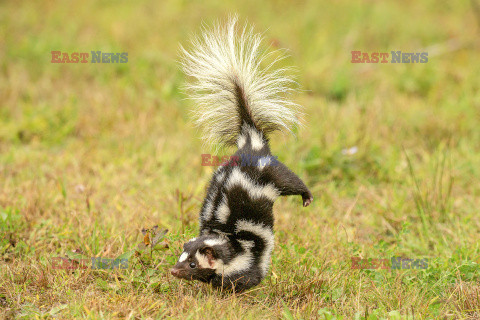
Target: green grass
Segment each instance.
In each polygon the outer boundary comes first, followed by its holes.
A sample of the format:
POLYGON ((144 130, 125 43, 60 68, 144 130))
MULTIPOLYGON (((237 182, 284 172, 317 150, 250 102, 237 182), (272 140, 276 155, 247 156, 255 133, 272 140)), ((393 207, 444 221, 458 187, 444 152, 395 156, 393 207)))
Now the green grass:
POLYGON ((480 317, 480 100, 479 21, 472 11, 472 1, 300 1, 193 2, 183 1, 86 1, 76 2, 1 2, 0 10, 0 318, 162 318, 211 319, 215 318, 356 319, 472 319, 480 317), (305 107, 307 125, 297 132, 297 138, 279 135, 271 136, 273 152, 306 182, 316 198, 310 207, 302 209, 300 198, 281 198, 275 203, 276 241, 270 274, 259 286, 241 295, 226 294, 199 283, 182 282, 168 274, 186 240, 196 235, 198 213, 213 167, 201 167, 201 154, 212 151, 203 146, 188 116, 191 105, 179 88, 185 79, 176 62, 180 43, 188 46, 188 37, 199 30, 202 22, 209 24, 234 12, 255 25, 255 30, 264 33, 267 45, 289 49, 286 63, 296 66, 301 91, 294 99, 305 107), (170 230, 166 237, 169 247, 142 258, 143 266, 134 255, 127 270, 108 271, 52 270, 51 259, 78 251, 87 257, 117 257, 136 248, 143 236, 140 229, 157 225, 170 230), (351 52, 429 51, 427 64, 351 64, 351 52), (430 259, 427 270, 352 270, 351 257, 389 259, 394 256, 430 259), (50 51, 75 52, 128 52, 128 64, 52 64, 50 51), (351 156, 341 151, 356 146, 359 151, 351 156))

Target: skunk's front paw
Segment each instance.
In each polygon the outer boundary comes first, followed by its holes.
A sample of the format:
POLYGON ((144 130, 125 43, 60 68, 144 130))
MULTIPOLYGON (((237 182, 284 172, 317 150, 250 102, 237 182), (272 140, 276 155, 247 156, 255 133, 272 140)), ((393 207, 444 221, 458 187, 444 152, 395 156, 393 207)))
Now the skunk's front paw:
POLYGON ((303 206, 306 207, 313 201, 313 195, 309 192, 302 195, 303 202, 303 206))

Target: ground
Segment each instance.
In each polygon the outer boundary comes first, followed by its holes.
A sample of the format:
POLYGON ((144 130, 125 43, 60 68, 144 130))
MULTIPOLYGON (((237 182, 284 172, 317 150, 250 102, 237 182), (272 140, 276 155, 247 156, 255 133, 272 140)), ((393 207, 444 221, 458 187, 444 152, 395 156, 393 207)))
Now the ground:
MULTIPOLYGON (((112 319, 117 318, 234 319, 238 318, 335 319, 474 319, 480 317, 480 217, 480 93, 479 60, 480 6, 474 1, 291 1, 201 2, 177 1, 85 1, 69 2, 3 1, 0 7, 0 318, 112 319), (265 37, 265 48, 286 48, 289 56, 282 64, 294 66, 300 91, 292 98, 304 107, 304 125, 292 135, 275 134, 270 137, 272 151, 307 183, 316 198, 308 208, 302 208, 300 197, 281 198, 274 203, 276 243, 270 273, 259 286, 243 294, 233 295, 215 290, 204 284, 180 281, 168 274, 186 240, 196 235, 198 214, 213 167, 201 166, 202 154, 215 152, 202 143, 188 113, 194 107, 180 88, 185 78, 177 64, 179 45, 189 46, 188 38, 202 27, 236 12, 242 21, 248 20, 265 37), (114 258, 129 255, 144 238, 141 228, 169 229, 160 250, 129 256, 127 270, 54 270, 52 258, 70 256, 114 258), (127 63, 52 63, 51 51, 88 52, 128 52, 127 63), (352 51, 429 53, 427 63, 352 63, 352 51), (394 269, 355 269, 351 258, 389 259, 396 257, 428 260, 426 268, 394 269)), ((233 155, 233 149, 220 149, 218 155, 233 155)))

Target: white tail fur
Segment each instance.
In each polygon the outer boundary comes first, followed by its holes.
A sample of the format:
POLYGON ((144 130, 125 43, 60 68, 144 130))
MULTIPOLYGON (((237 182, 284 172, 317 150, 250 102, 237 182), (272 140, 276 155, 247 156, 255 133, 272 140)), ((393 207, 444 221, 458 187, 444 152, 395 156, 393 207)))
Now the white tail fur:
POLYGON ((203 130, 203 137, 206 142, 234 145, 245 121, 264 134, 277 130, 291 131, 294 126, 298 125, 298 105, 288 100, 285 95, 291 91, 291 85, 295 83, 292 78, 286 73, 287 68, 272 70, 273 65, 285 57, 282 55, 264 68, 260 66, 269 55, 260 49, 262 38, 260 34, 254 34, 251 27, 237 30, 237 17, 232 17, 225 26, 218 24, 211 30, 204 29, 202 35, 192 40, 192 50, 188 51, 181 47, 181 64, 186 75, 191 77, 191 81, 186 84, 186 89, 191 93, 191 97, 196 103, 196 107, 193 113, 195 121, 203 130))

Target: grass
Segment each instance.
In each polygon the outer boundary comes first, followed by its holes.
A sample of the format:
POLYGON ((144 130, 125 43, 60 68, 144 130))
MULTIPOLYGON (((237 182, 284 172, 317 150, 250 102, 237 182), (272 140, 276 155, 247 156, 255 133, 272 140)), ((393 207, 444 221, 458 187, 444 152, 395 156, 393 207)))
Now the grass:
POLYGON ((1 2, 0 14, 0 318, 174 318, 201 319, 230 318, 341 319, 471 319, 480 318, 480 134, 479 25, 470 1, 368 1, 300 2, 274 1, 220 2, 150 1, 122 2, 88 0, 80 2, 1 2), (179 88, 184 78, 177 65, 179 43, 188 44, 189 35, 198 31, 203 21, 209 24, 234 12, 255 25, 256 31, 264 33, 267 44, 289 49, 288 64, 296 65, 302 91, 295 97, 308 116, 307 126, 297 132, 297 138, 278 135, 271 137, 274 154, 303 178, 316 197, 310 208, 302 208, 300 198, 281 198, 275 203, 276 244, 269 276, 257 287, 239 296, 223 293, 201 284, 178 281, 168 274, 186 240, 196 235, 197 216, 213 167, 201 167, 201 154, 207 152, 189 118, 190 104, 179 88), (88 257, 114 258, 134 250, 143 237, 140 229, 155 225, 170 230, 166 238, 169 247, 139 259, 133 255, 127 270, 53 270, 50 259, 75 253, 88 257), (427 64, 351 64, 351 52, 428 51, 429 59, 427 64), (426 270, 352 270, 351 257, 386 259, 396 256, 430 259, 426 270), (127 64, 51 64, 51 51, 71 52, 129 52, 127 64), (353 154, 344 151, 354 146, 359 151, 353 154))

